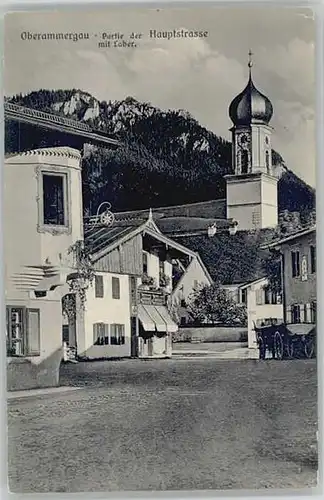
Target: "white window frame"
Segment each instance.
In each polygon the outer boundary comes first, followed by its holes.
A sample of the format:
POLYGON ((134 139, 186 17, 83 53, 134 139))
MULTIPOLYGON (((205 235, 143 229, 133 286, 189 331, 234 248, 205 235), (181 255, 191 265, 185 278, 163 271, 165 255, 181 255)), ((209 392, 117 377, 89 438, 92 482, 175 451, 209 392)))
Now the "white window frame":
POLYGON ((37 198, 38 206, 38 224, 37 228, 38 232, 48 232, 54 234, 67 233, 71 233, 70 187, 70 173, 67 169, 63 169, 58 167, 48 168, 50 167, 41 167, 37 169, 38 187, 38 194, 37 198), (44 224, 44 203, 43 196, 44 198, 43 179, 44 175, 63 177, 63 196, 64 218, 64 225, 48 224, 44 224))

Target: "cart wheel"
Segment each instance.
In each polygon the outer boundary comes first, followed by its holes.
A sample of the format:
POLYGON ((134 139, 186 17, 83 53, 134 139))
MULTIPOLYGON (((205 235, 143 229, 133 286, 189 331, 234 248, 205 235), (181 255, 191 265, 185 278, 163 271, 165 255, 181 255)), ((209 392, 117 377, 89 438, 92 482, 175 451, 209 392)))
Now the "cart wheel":
POLYGON ((275 359, 283 360, 284 348, 283 341, 281 336, 279 332, 277 330, 274 335, 274 345, 275 359))
POLYGON ((306 358, 309 359, 313 357, 315 349, 314 340, 313 338, 306 338, 304 342, 304 353, 306 358))
POLYGON ((294 343, 290 340, 287 341, 286 347, 287 355, 289 359, 293 359, 294 357, 294 343))
POLYGON ((265 358, 266 350, 266 346, 264 341, 260 336, 258 339, 259 354, 259 358, 260 360, 264 360, 265 358))

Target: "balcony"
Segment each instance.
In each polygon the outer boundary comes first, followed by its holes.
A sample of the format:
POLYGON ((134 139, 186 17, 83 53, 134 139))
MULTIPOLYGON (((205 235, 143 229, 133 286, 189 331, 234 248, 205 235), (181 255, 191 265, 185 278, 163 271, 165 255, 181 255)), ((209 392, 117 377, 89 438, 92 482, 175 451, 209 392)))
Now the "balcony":
POLYGON ((167 304, 167 300, 168 294, 163 290, 144 290, 139 288, 138 291, 138 304, 147 305, 153 305, 160 306, 165 305, 167 304))

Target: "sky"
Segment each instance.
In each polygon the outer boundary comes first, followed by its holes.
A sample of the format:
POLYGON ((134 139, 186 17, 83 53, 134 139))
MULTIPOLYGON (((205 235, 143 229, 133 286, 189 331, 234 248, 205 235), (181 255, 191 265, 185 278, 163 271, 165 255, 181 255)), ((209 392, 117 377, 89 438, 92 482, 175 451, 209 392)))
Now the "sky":
POLYGON ((286 165, 309 184, 315 187, 315 23, 312 10, 283 7, 245 7, 153 8, 111 7, 90 10, 64 10, 7 14, 5 21, 4 92, 6 96, 41 89, 80 89, 90 93, 99 100, 120 100, 130 96, 163 109, 185 109, 205 127, 229 140, 231 123, 227 112, 230 102, 245 87, 248 77, 248 50, 253 52, 252 77, 257 88, 270 98, 275 112, 270 125, 274 128, 272 145, 284 158, 286 165), (104 33, 122 32, 127 39, 132 32, 141 33, 143 38, 135 42, 137 47, 117 48, 98 48, 98 42, 104 33), (207 37, 194 39, 182 38, 165 40, 149 38, 149 30, 170 31, 174 29, 209 31, 207 37), (26 32, 35 33, 90 33, 90 40, 22 40, 21 34, 26 32))

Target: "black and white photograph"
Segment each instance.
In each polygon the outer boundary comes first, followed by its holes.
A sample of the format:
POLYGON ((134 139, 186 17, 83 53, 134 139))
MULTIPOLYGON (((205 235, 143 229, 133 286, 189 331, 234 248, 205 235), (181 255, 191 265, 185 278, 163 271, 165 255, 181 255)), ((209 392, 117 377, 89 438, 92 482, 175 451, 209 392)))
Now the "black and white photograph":
POLYGON ((318 486, 318 407, 316 241, 316 18, 310 7, 190 5, 180 6, 109 5, 93 8, 7 12, 4 23, 4 100, 3 223, 6 330, 6 378, 8 490, 13 493, 57 493, 191 491, 311 491, 318 486))

